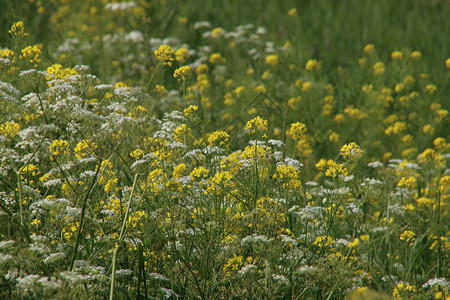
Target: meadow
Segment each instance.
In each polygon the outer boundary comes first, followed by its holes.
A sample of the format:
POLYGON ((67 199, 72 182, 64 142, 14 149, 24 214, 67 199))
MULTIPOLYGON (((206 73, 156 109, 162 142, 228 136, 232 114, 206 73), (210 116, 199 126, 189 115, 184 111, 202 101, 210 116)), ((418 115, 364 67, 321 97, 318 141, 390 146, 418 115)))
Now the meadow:
POLYGON ((0 299, 450 299, 450 116, 450 2, 435 0, 411 0, 217 1, 141 0, 124 2, 104 0, 6 0, 0 1, 0 236, 0 299))

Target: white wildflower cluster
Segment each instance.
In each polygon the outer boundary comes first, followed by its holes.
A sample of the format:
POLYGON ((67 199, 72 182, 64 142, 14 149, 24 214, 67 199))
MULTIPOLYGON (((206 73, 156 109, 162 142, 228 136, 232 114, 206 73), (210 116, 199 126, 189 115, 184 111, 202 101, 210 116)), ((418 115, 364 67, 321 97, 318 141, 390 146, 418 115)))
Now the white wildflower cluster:
POLYGON ((252 234, 252 235, 244 237, 241 241, 241 245, 244 246, 248 244, 255 244, 260 243, 265 244, 271 241, 272 240, 263 235, 252 234))
POLYGON ((110 11, 115 12, 124 11, 130 9, 135 8, 139 5, 135 2, 131 2, 131 1, 129 2, 110 3, 108 3, 105 5, 105 9, 110 11))
POLYGON ((11 84, 6 82, 0 81, 0 98, 11 102, 18 102, 20 95, 20 91, 12 85, 11 84))

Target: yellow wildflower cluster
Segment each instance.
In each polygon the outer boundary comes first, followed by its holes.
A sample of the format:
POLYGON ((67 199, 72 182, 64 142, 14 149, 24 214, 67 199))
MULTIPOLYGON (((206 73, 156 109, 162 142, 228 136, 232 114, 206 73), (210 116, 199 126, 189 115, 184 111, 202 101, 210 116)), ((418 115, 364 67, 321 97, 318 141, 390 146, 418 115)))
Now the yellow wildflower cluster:
POLYGON ((326 170, 325 175, 330 177, 334 178, 337 176, 341 177, 342 176, 347 176, 348 174, 348 170, 343 164, 335 163, 337 162, 332 162, 328 169, 326 170))
POLYGON ((183 64, 185 63, 187 58, 189 57, 189 53, 188 49, 187 49, 183 47, 179 47, 175 52, 175 58, 179 63, 183 64))
POLYGON ((295 140, 299 140, 305 137, 305 135, 307 131, 306 125, 300 122, 296 122, 296 123, 291 124, 291 126, 288 133, 288 136, 295 140))
POLYGON ((13 139, 21 129, 21 128, 20 124, 13 121, 8 121, 0 125, 0 134, 7 138, 13 139))
POLYGON ((162 44, 164 45, 160 45, 158 49, 154 51, 154 54, 157 58, 160 61, 165 65, 172 66, 172 62, 174 61, 174 57, 173 59, 174 52, 172 48, 168 45, 162 44))
POLYGON ((226 62, 226 59, 219 53, 212 53, 209 58, 209 62, 212 64, 222 64, 226 62))
POLYGON ((417 182, 415 178, 410 176, 411 177, 402 177, 399 182, 398 185, 399 187, 403 187, 411 189, 413 189, 415 188, 417 184, 416 182, 417 182))
POLYGON ((276 66, 278 63, 278 59, 279 61, 278 55, 274 54, 272 54, 267 56, 266 55, 265 62, 266 64, 272 66, 276 66))
POLYGON ((63 66, 59 64, 53 64, 47 68, 47 73, 49 74, 45 77, 47 81, 54 79, 65 79, 73 75, 77 75, 78 73, 75 69, 71 68, 63 68, 63 66))
POLYGON ((298 178, 300 171, 296 168, 293 166, 285 165, 281 165, 276 168, 277 174, 273 175, 273 178, 277 178, 281 179, 284 183, 283 184, 283 188, 285 188, 300 189, 302 186, 300 181, 298 178))
POLYGON ((69 150, 69 142, 66 140, 54 140, 50 146, 49 145, 49 150, 51 153, 51 158, 52 160, 57 156, 61 154, 67 154, 69 150))
POLYGON ((30 63, 32 64, 37 68, 39 62, 40 64, 41 60, 40 56, 42 53, 41 48, 42 50, 42 45, 39 44, 39 45, 28 46, 21 50, 22 56, 21 54, 20 59, 23 59, 28 58, 30 63))
POLYGON ((355 158, 360 157, 362 152, 361 148, 354 142, 351 142, 351 143, 343 145, 340 150, 340 155, 344 157, 355 158))
POLYGON ((11 26, 11 27, 9 31, 8 31, 10 35, 17 36, 28 36, 29 34, 25 32, 25 26, 23 21, 19 21, 15 23, 11 26))
POLYGON ((246 123, 245 130, 250 134, 255 134, 256 132, 260 132, 264 133, 266 132, 268 128, 268 124, 267 120, 262 119, 262 118, 258 116, 250 120, 246 123))
POLYGON ((318 247, 328 247, 334 244, 335 243, 334 239, 330 236, 317 236, 314 241, 313 244, 318 247))
POLYGON ((173 76, 179 80, 177 81, 183 81, 187 80, 188 76, 192 73, 192 68, 188 66, 183 66, 175 70, 173 76))
POLYGON ((229 138, 230 137, 228 133, 224 131, 217 131, 210 133, 208 137, 208 142, 210 146, 217 145, 221 146, 228 142, 229 138))
POLYGON ((97 147, 97 145, 93 142, 83 139, 82 141, 78 142, 75 148, 74 147, 74 152, 76 157, 81 159, 86 157, 90 154, 92 155, 97 147))
POLYGON ((305 70, 310 71, 315 71, 319 70, 321 66, 319 62, 317 60, 313 59, 309 60, 308 60, 305 66, 305 70))

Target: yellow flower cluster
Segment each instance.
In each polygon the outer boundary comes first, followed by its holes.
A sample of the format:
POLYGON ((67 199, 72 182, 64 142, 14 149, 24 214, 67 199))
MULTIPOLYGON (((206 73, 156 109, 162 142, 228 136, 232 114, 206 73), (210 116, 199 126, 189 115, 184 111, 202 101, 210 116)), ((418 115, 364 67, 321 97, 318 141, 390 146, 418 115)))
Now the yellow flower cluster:
POLYGON ((183 47, 179 47, 175 52, 175 59, 182 64, 184 64, 189 56, 189 54, 188 49, 187 49, 183 47))
POLYGON ((176 77, 179 81, 183 81, 187 80, 188 76, 192 73, 192 68, 189 66, 183 66, 181 67, 176 69, 173 75, 175 79, 176 77))
POLYGON ((74 149, 75 156, 78 158, 84 158, 88 156, 88 154, 93 154, 93 150, 94 152, 96 148, 97 150, 97 145, 94 143, 85 139, 81 140, 83 141, 78 142, 75 148, 74 149))
POLYGON ((226 59, 219 53, 212 53, 209 58, 209 62, 212 64, 222 64, 226 62, 226 59))
POLYGON ((416 179, 413 177, 402 177, 399 182, 398 185, 400 187, 406 187, 404 188, 414 189, 416 187, 417 183, 416 179))
POLYGON ((291 124, 288 134, 291 138, 295 140, 299 140, 304 137, 307 131, 306 125, 300 122, 296 122, 296 123, 291 124))
POLYGON ((48 74, 46 77, 47 82, 48 81, 54 79, 65 79, 73 75, 77 75, 78 73, 75 69, 71 68, 65 68, 60 64, 54 64, 50 66, 46 70, 48 74))
POLYGON ((317 60, 313 59, 309 60, 308 60, 305 66, 305 70, 310 71, 316 71, 320 69, 320 64, 317 60))
POLYGON ((219 130, 221 131, 216 131, 209 134, 208 138, 208 142, 210 146, 217 144, 221 146, 228 142, 230 136, 229 135, 227 132, 223 131, 219 130))
POLYGON ((335 178, 337 176, 347 176, 348 174, 348 170, 343 164, 339 164, 333 161, 327 170, 326 169, 325 175, 329 177, 335 178))
POLYGON ((25 26, 23 21, 19 21, 13 24, 8 32, 10 35, 17 36, 28 36, 28 33, 25 32, 25 26))
POLYGON ((21 54, 20 59, 23 59, 28 58, 30 63, 34 65, 34 67, 38 68, 38 63, 41 62, 41 58, 39 57, 42 53, 41 49, 42 47, 42 45, 35 45, 31 46, 28 46, 21 50, 22 56, 21 54))
POLYGON ((361 156, 362 151, 360 147, 354 142, 351 142, 351 143, 343 145, 340 150, 340 155, 345 157, 356 158, 361 156))
POLYGON ((334 239, 330 236, 317 236, 314 241, 313 244, 318 247, 327 247, 332 245, 335 243, 334 239))
POLYGON ((20 124, 13 121, 8 121, 0 125, 0 134, 7 138, 13 139, 21 129, 21 128, 20 124))
POLYGON ((278 59, 279 61, 278 55, 274 54, 272 54, 267 56, 266 55, 265 62, 266 64, 272 66, 276 66, 278 63, 278 59))
POLYGON ((61 154, 61 153, 64 154, 68 153, 69 149, 69 142, 66 140, 54 140, 50 146, 49 147, 49 151, 51 152, 51 156, 52 160, 57 156, 61 154))
POLYGON ((160 45, 158 49, 154 51, 154 54, 157 58, 160 61, 165 65, 172 66, 172 62, 174 61, 174 57, 173 59, 174 52, 172 48, 168 45, 162 44, 164 45, 160 45))
POLYGON ((267 120, 262 119, 262 118, 258 116, 250 120, 246 123, 245 130, 250 134, 254 134, 257 132, 266 132, 268 128, 268 124, 267 120))

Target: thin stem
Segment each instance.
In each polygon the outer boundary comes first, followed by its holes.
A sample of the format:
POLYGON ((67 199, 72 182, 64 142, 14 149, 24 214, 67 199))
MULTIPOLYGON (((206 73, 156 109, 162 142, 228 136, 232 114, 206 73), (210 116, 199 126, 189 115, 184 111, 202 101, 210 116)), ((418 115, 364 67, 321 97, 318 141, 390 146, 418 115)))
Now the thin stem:
POLYGON ((156 67, 153 72, 151 77, 150 78, 148 83, 146 87, 146 91, 148 92, 148 88, 149 89, 152 82, 154 78, 154 77, 158 70, 162 62, 160 61, 159 61, 156 67))
POLYGON ((74 249, 71 263, 68 271, 72 271, 74 264, 75 259, 77 254, 77 250, 79 245, 84 219, 87 203, 89 196, 94 187, 96 182, 97 182, 97 177, 101 166, 102 160, 100 159, 95 175, 88 190, 84 199, 79 224, 77 233, 77 237, 74 249))
POLYGON ((138 174, 136 174, 134 179, 132 188, 127 206, 127 208, 122 224, 122 226, 118 241, 115 245, 113 252, 112 265, 111 285, 110 286, 110 295, 109 299, 112 300, 114 299, 115 276, 116 266, 117 253, 124 238, 125 233, 127 228, 127 223, 128 217, 131 207, 132 198, 136 187, 137 182, 138 174))

